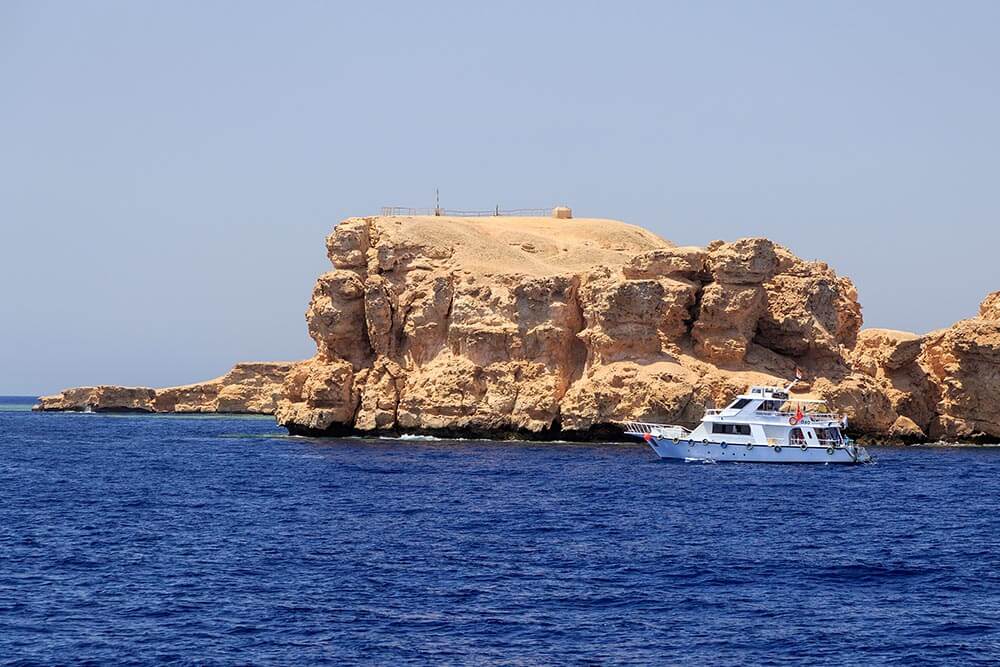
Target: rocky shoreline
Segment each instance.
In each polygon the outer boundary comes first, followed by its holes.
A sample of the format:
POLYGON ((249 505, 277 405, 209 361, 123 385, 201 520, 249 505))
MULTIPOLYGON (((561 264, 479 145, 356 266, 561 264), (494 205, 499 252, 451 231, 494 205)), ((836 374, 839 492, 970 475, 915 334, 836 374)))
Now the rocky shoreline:
POLYGON ((182 413, 273 414, 281 397, 284 378, 293 365, 289 362, 239 363, 226 375, 204 382, 190 385, 163 388, 129 387, 110 385, 71 388, 54 395, 41 397, 33 409, 39 411, 166 413, 182 413))
POLYGON ((977 316, 925 335, 863 327, 855 285, 822 262, 806 262, 768 239, 752 238, 681 248, 638 227, 611 220, 536 218, 459 218, 414 216, 353 218, 340 222, 326 240, 333 269, 318 278, 305 318, 318 350, 313 358, 295 363, 239 364, 230 374, 207 383, 158 390, 100 387, 71 389, 40 400, 38 410, 133 410, 153 412, 269 412, 292 433, 314 435, 415 433, 456 437, 510 437, 538 439, 604 439, 620 431, 614 423, 629 420, 695 424, 708 407, 721 405, 750 384, 784 384, 799 367, 805 376, 800 395, 821 398, 850 418, 850 432, 863 438, 897 442, 978 441, 1000 438, 1000 291, 986 297, 977 316))

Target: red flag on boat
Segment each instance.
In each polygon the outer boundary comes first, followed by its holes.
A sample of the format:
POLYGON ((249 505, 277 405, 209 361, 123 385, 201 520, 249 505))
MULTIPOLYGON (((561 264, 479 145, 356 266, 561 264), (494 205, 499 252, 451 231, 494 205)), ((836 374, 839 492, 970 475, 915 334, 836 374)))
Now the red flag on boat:
POLYGON ((796 423, 797 423, 802 420, 804 414, 801 408, 801 405, 797 405, 796 408, 796 412, 795 417, 796 423))
POLYGON ((649 433, 645 433, 643 436, 644 439, 647 443, 651 441, 652 439, 652 435, 649 433))

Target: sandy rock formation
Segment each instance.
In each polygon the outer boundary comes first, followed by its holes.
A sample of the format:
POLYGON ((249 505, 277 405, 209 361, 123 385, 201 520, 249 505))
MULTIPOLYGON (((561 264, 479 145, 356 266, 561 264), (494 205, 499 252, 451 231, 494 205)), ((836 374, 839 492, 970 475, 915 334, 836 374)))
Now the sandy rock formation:
POLYGON ((306 316, 318 353, 288 373, 276 414, 278 422, 299 433, 405 431, 469 434, 562 434, 577 438, 625 419, 698 421, 706 405, 722 403, 751 383, 781 383, 798 367, 832 372, 862 388, 842 400, 857 409, 860 419, 882 423, 861 413, 877 385, 871 376, 852 374, 847 361, 862 322, 853 285, 821 263, 805 262, 764 238, 712 243, 707 248, 677 247, 639 228, 611 220, 524 218, 373 217, 348 219, 337 226, 326 242, 333 270, 318 279, 306 316))
POLYGON ((881 392, 889 401, 897 419, 885 433, 906 440, 942 439, 947 440, 988 440, 1000 437, 1000 324, 1000 293, 993 293, 982 302, 979 316, 958 322, 950 327, 921 336, 904 332, 876 329, 861 332, 852 356, 853 366, 875 380, 881 392))
MULTIPOLYGON (((934 396, 937 400, 935 415, 929 423, 928 434, 933 438, 952 440, 988 439, 1000 436, 1000 344, 1000 319, 988 319, 981 317, 960 321, 949 328, 928 335, 918 362, 935 388, 934 396)), ((992 317, 995 312, 987 308, 984 312, 992 317)))
POLYGON ((103 385, 90 387, 79 387, 67 389, 58 394, 41 397, 33 409, 37 411, 89 411, 152 412, 152 406, 155 399, 155 389, 146 388, 103 385))
POLYGON ((39 410, 127 410, 151 412, 272 412, 291 432, 309 434, 426 432, 461 436, 586 438, 614 434, 616 423, 628 420, 696 424, 707 407, 722 405, 751 384, 784 384, 800 368, 806 379, 796 387, 848 416, 854 433, 903 441, 934 439, 979 440, 1000 437, 1000 291, 986 297, 977 316, 924 336, 885 329, 861 330, 862 316, 855 286, 824 263, 804 261, 766 238, 747 238, 700 247, 678 247, 640 228, 607 219, 506 218, 354 217, 339 223, 326 240, 332 269, 318 278, 305 317, 317 349, 315 357, 298 363, 240 364, 224 377, 204 383, 168 388, 81 387, 40 399, 39 410))
POLYGON ((979 318, 986 320, 1000 320, 1000 291, 989 294, 980 305, 979 314, 979 318))
POLYGON ((207 382, 184 386, 158 389, 109 386, 83 387, 68 389, 56 395, 41 397, 34 409, 40 411, 148 412, 207 413, 249 413, 272 414, 282 391, 285 376, 293 366, 289 363, 277 362, 271 363, 240 363, 225 375, 207 382))
MULTIPOLYGON (((907 439, 923 439, 927 434, 926 430, 934 414, 935 406, 934 390, 918 361, 925 340, 913 333, 884 329, 869 329, 861 332, 852 355, 853 366, 858 371, 874 379, 878 389, 889 403, 890 410, 886 411, 878 428, 871 428, 871 432, 882 432, 907 439), (892 425, 884 429, 885 421, 891 421, 892 425)), ((884 408, 885 401, 879 401, 884 408)))

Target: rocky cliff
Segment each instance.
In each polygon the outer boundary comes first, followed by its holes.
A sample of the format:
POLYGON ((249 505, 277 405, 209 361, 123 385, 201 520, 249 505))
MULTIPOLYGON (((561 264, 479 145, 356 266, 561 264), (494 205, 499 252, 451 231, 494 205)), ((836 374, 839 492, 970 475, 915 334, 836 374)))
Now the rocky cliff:
POLYGON ((290 370, 276 414, 279 422, 297 433, 406 431, 498 435, 589 437, 624 419, 696 423, 707 405, 722 403, 751 383, 784 383, 800 366, 812 380, 811 388, 849 414, 860 431, 887 432, 897 419, 877 377, 853 369, 852 360, 862 320, 854 285, 821 262, 807 262, 763 237, 711 243, 706 248, 678 247, 639 228, 612 220, 524 218, 377 217, 348 219, 337 226, 326 242, 333 269, 318 279, 306 317, 318 354, 290 370))
POLYGON ((204 413, 248 413, 273 414, 282 390, 283 381, 293 364, 279 362, 275 363, 240 363, 224 376, 206 382, 184 386, 156 389, 139 387, 101 386, 72 388, 55 395, 40 398, 35 410, 42 411, 149 412, 204 413))
POLYGON ((340 222, 326 240, 332 269, 318 278, 305 318, 318 351, 312 359, 292 364, 241 364, 225 377, 201 384, 157 390, 114 387, 77 388, 41 400, 39 410, 137 410, 153 412, 272 412, 290 432, 306 434, 418 432, 464 436, 590 438, 619 433, 615 423, 628 420, 695 424, 709 406, 724 404, 750 384, 784 384, 800 368, 806 379, 796 388, 848 415, 853 433, 901 441, 997 439, 1000 433, 1000 291, 985 298, 978 316, 925 335, 881 329, 864 330, 855 285, 822 262, 803 260, 763 237, 714 242, 703 247, 679 247, 638 227, 611 220, 500 217, 462 218, 416 216, 353 218, 340 222))
POLYGON ((888 434, 911 440, 953 440, 974 441, 1000 438, 1000 292, 994 292, 983 301, 978 317, 963 320, 948 328, 920 336, 908 333, 875 329, 862 332, 853 356, 854 366, 876 380, 880 390, 889 401, 896 419, 888 434))

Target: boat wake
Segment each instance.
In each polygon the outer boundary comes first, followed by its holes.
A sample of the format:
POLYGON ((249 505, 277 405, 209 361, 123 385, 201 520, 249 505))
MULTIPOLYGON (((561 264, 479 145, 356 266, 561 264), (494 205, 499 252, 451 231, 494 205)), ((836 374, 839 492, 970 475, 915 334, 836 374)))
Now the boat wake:
POLYGON ((429 435, 411 434, 401 434, 403 435, 393 437, 391 436, 380 436, 379 440, 391 440, 414 441, 443 441, 443 439, 441 438, 429 435))

